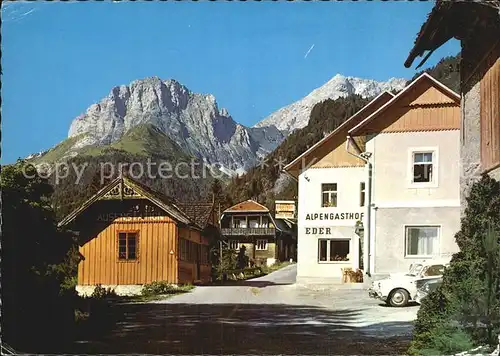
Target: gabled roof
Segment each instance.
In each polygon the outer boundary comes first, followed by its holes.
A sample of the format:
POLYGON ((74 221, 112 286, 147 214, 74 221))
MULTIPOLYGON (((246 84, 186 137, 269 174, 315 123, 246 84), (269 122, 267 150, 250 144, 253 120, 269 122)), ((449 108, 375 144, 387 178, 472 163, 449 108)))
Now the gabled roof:
POLYGON ((313 153, 320 147, 329 143, 335 136, 341 132, 346 130, 354 126, 360 122, 363 118, 365 114, 369 113, 369 110, 373 108, 377 104, 381 105, 381 103, 387 102, 392 99, 395 95, 388 91, 384 91, 377 96, 361 109, 340 125, 334 130, 303 153, 294 159, 291 163, 287 164, 284 168, 285 172, 291 170, 294 166, 313 153))
POLYGON ((390 107, 396 103, 413 88, 420 83, 425 80, 430 81, 431 84, 440 89, 454 101, 455 103, 460 104, 460 95, 455 92, 441 83, 425 72, 417 78, 389 101, 358 124, 356 126, 349 130, 349 135, 356 135, 364 127, 369 123, 373 121, 378 117, 390 107))
POLYGON ((240 202, 225 210, 224 209, 223 215, 224 213, 241 212, 257 212, 268 213, 269 209, 253 200, 245 200, 247 201, 240 202))
POLYGON ((214 203, 191 203, 183 202, 178 204, 178 207, 196 224, 203 229, 209 225, 209 219, 213 213, 214 203))
POLYGON ((285 233, 292 234, 293 232, 292 223, 285 219, 273 218, 274 223, 276 228, 277 229, 285 233))
POLYGON ((183 212, 174 204, 173 200, 160 193, 154 191, 145 185, 138 182, 127 177, 119 176, 100 190, 79 207, 64 218, 58 225, 59 227, 67 225, 94 203, 105 198, 109 194, 116 192, 123 197, 124 192, 125 190, 129 198, 146 198, 168 214, 172 218, 177 221, 189 225, 193 225, 193 223, 187 215, 183 212))

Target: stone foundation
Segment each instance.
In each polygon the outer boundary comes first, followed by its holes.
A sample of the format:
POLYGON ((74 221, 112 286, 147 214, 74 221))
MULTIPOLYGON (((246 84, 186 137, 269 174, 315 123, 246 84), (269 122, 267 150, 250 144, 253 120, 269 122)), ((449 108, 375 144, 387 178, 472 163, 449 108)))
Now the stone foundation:
POLYGON ((330 278, 322 277, 314 277, 296 276, 296 286, 300 288, 304 288, 314 290, 321 290, 344 289, 364 289, 367 287, 362 283, 343 283, 341 277, 334 277, 330 278))
MULTIPOLYGON (((129 296, 140 295, 143 285, 100 285, 104 288, 113 290, 117 295, 122 296, 129 296)), ((76 288, 78 295, 83 296, 91 296, 96 287, 95 285, 77 285, 76 288)))

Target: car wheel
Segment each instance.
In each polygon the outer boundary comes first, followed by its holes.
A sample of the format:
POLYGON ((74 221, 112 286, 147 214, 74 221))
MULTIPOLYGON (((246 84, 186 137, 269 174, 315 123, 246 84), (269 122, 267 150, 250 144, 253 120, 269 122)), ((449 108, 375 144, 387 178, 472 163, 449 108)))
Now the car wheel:
POLYGON ((389 304, 394 307, 403 307, 407 305, 409 301, 409 294, 406 290, 402 289, 395 289, 391 294, 389 298, 389 304))

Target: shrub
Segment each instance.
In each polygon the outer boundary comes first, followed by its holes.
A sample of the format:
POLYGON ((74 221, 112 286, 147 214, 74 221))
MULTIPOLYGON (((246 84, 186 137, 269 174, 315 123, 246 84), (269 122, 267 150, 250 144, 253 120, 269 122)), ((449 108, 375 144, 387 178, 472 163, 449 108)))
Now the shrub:
POLYGON ((91 298, 96 299, 103 299, 115 297, 117 296, 113 289, 109 288, 105 288, 98 284, 95 288, 91 296, 91 298))
POLYGON ((473 348, 474 344, 470 336, 465 331, 458 327, 449 326, 445 326, 434 330, 430 335, 428 343, 421 349, 417 351, 416 355, 434 355, 438 356, 443 355, 450 355, 455 354, 464 350, 470 350, 473 348))
POLYGON ((73 290, 77 286, 77 282, 78 282, 77 276, 73 276, 71 277, 65 278, 61 284, 61 294, 65 292, 63 291, 69 290, 73 290))

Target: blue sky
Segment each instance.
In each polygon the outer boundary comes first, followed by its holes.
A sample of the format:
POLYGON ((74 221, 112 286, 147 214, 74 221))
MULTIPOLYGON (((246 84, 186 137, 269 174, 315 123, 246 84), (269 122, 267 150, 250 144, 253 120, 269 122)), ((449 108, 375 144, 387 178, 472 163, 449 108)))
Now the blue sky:
MULTIPOLYGON (((304 96, 327 81, 337 73, 379 80, 400 77, 410 78, 416 70, 404 68, 403 63, 426 16, 433 6, 433 2, 304 2, 300 3, 216 2, 141 2, 119 3, 77 2, 73 3, 31 3, 9 4, 3 8, 2 73, 2 163, 10 163, 31 153, 46 149, 66 138, 71 120, 110 92, 112 87, 150 76, 176 79, 193 91, 214 94, 220 107, 226 107, 235 120, 246 125, 253 125, 272 112, 304 96)), ((433 65, 444 56, 459 53, 459 44, 455 39, 436 51, 426 65, 433 65)))

